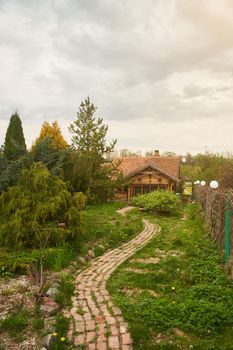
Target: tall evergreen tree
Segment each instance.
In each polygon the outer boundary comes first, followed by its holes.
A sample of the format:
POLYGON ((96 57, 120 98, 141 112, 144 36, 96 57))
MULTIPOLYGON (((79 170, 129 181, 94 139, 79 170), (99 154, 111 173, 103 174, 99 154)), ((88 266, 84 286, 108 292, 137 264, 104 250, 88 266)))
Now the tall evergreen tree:
POLYGON ((4 150, 4 154, 8 160, 14 160, 18 159, 26 153, 26 145, 23 130, 21 121, 19 116, 17 112, 15 112, 11 117, 10 119, 9 126, 8 126, 5 138, 4 150))
MULTIPOLYGON (((72 145, 75 151, 71 159, 70 164, 76 163, 77 167, 72 167, 76 169, 74 176, 71 176, 72 170, 67 174, 70 179, 71 184, 75 185, 79 184, 84 192, 89 194, 93 200, 105 200, 110 198, 114 190, 113 179, 117 179, 116 169, 107 155, 113 152, 116 143, 115 139, 107 146, 106 138, 108 126, 103 123, 103 118, 95 118, 94 114, 97 109, 88 97, 83 103, 82 101, 77 114, 77 119, 70 125, 69 130, 73 135, 72 140, 72 145)), ((80 189, 75 188, 76 191, 80 189)))
POLYGON ((88 97, 83 103, 82 101, 77 114, 77 120, 70 125, 69 130, 73 135, 72 139, 73 147, 77 150, 79 154, 86 157, 92 164, 92 170, 95 171, 105 160, 106 154, 111 153, 114 149, 117 140, 113 140, 108 146, 106 143, 106 135, 108 130, 108 126, 103 123, 103 118, 95 118, 94 114, 97 109, 88 97))

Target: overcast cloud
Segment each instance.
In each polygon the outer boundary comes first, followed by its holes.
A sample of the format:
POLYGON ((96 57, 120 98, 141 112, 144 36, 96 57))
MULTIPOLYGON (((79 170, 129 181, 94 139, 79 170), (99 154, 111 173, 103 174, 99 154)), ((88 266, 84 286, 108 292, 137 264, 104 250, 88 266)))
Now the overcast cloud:
POLYGON ((22 120, 28 147, 36 137, 44 120, 53 121, 57 119, 68 142, 70 137, 67 127, 74 120, 81 101, 89 95, 91 99, 98 108, 98 113, 109 126, 109 139, 118 138, 117 148, 140 149, 144 151, 154 149, 167 150, 182 153, 189 151, 194 153, 208 149, 215 152, 233 151, 233 21, 233 0, 143 0, 0 0, 0 145, 4 142, 5 133, 11 114, 17 109, 22 120))

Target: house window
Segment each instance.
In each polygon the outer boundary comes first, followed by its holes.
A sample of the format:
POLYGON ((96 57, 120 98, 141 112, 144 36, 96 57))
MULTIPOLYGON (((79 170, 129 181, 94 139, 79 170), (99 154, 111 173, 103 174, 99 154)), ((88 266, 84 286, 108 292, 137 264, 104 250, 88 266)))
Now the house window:
POLYGON ((159 190, 158 189, 158 185, 151 185, 151 191, 159 190))
POLYGON ((134 189, 134 195, 136 196, 141 194, 141 188, 142 190, 141 186, 135 186, 134 189))
POLYGON ((160 190, 167 190, 168 189, 168 185, 164 184, 160 184, 159 187, 160 190))
POLYGON ((149 193, 150 191, 150 185, 143 185, 143 193, 149 193))

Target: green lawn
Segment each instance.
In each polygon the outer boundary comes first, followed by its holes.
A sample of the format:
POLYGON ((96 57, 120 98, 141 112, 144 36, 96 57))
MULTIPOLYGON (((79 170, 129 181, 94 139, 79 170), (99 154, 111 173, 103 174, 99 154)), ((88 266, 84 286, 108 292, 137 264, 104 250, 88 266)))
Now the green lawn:
MULTIPOLYGON (((94 251, 96 256, 101 255, 107 250, 113 248, 122 243, 130 239, 142 229, 142 222, 136 211, 132 211, 123 216, 117 213, 116 210, 124 205, 123 203, 109 203, 90 206, 86 209, 85 231, 83 235, 80 235, 76 245, 63 244, 56 247, 46 248, 43 261, 45 269, 59 271, 69 265, 71 261, 76 259, 80 255, 85 256, 90 249, 94 251)), ((38 264, 40 253, 38 249, 30 250, 16 251, 3 248, 0 247, 0 276, 14 276, 14 274, 23 274, 27 272, 27 268, 32 264, 38 264)))
POLYGON ((212 241, 203 232, 202 222, 193 215, 196 208, 188 207, 189 217, 184 221, 181 217, 157 216, 147 214, 143 215, 152 222, 158 223, 162 228, 161 233, 154 238, 151 242, 122 265, 118 269, 112 276, 108 283, 108 288, 114 301, 123 311, 123 315, 129 324, 134 343, 134 350, 155 350, 159 349, 168 350, 188 349, 201 350, 233 350, 233 298, 232 281, 227 279, 221 265, 223 260, 222 253, 212 241))

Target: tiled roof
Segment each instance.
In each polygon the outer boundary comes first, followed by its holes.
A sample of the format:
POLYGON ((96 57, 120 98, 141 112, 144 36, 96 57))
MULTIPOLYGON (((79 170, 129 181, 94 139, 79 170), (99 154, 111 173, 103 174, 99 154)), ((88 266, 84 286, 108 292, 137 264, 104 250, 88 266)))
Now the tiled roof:
POLYGON ((177 180, 179 179, 179 175, 180 159, 179 157, 164 157, 160 156, 162 157, 120 157, 114 158, 114 163, 116 162, 120 162, 118 169, 122 171, 122 172, 124 176, 129 177, 131 173, 134 174, 138 171, 140 171, 144 166, 148 165, 153 165, 157 168, 161 170, 166 174, 177 180))

